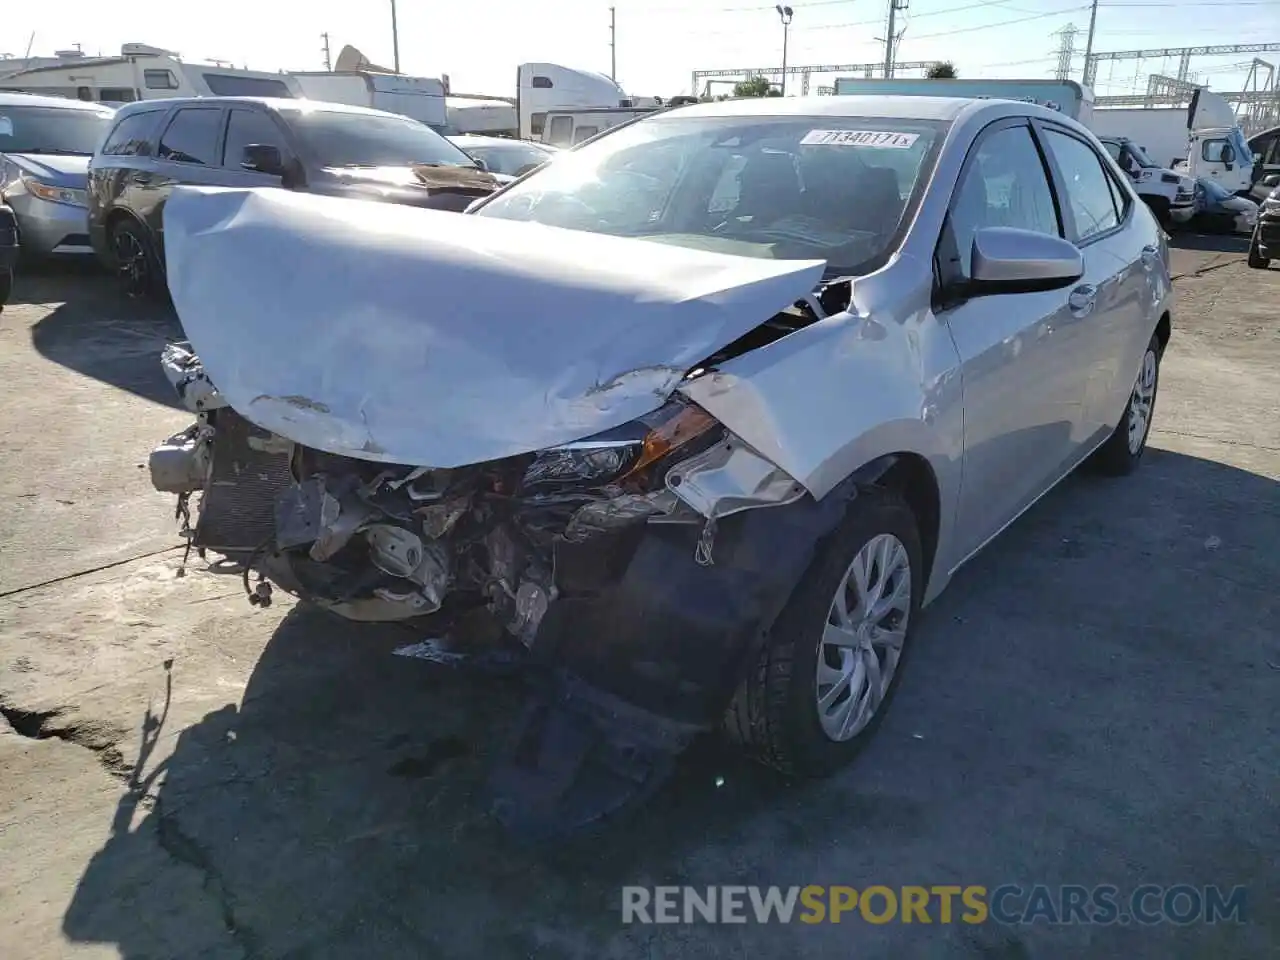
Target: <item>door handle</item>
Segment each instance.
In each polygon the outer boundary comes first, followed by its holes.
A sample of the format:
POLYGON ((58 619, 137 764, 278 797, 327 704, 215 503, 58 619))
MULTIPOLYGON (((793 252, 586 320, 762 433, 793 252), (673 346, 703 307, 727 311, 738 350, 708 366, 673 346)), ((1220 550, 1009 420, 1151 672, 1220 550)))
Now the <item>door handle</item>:
POLYGON ((149 173, 136 172, 130 178, 133 183, 141 185, 146 185, 152 183, 152 177, 149 173))
POLYGON ((1090 284, 1082 284, 1074 289, 1069 296, 1068 304, 1072 314, 1078 317, 1083 317, 1092 312, 1096 304, 1097 288, 1090 284))
POLYGON ((1144 268, 1149 270, 1155 267, 1159 253, 1156 247, 1151 245, 1146 245, 1142 250, 1141 257, 1144 268))

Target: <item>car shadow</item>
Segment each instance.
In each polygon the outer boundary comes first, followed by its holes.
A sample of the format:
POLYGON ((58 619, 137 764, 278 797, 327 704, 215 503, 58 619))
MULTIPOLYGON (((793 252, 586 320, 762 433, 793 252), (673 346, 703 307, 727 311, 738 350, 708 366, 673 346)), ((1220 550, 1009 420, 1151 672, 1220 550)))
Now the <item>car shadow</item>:
MULTIPOLYGON (((1265 885, 1280 831, 1266 797, 1266 734, 1276 680, 1261 664, 1280 606, 1272 588, 1280 579, 1280 491, 1276 481, 1216 462, 1153 449, 1137 477, 1119 482, 1083 475, 1067 481, 965 569, 923 620, 904 682, 877 738, 853 766, 827 782, 791 783, 745 762, 713 736, 695 745, 660 795, 619 822, 550 847, 524 845, 499 829, 483 810, 482 783, 520 708, 521 683, 391 655, 416 637, 401 626, 348 624, 302 604, 290 609, 265 648, 239 704, 228 703, 181 732, 162 766, 141 759, 106 841, 81 878, 62 927, 70 941, 114 944, 126 960, 160 956, 431 957, 781 956, 787 935, 814 957, 848 957, 848 929, 752 927, 725 942, 711 926, 622 927, 618 918, 623 884, 962 883, 958 870, 985 883, 1069 873, 1069 882, 1139 883, 1154 876, 1265 885), (142 866, 157 845, 201 878, 193 896, 146 879, 142 866), (1229 824, 1230 843, 1202 832, 1215 822, 1229 824)), ((935 936, 931 956, 1131 955, 1260 955, 1274 930, 1223 925, 1132 930, 1037 926, 1009 930, 859 926, 859 956, 924 955, 910 936, 935 936)), ((161 711, 143 722, 147 744, 161 736, 161 711)))
POLYGON ((1177 232, 1171 235, 1170 246, 1174 248, 1207 252, 1218 252, 1244 254, 1248 252, 1250 237, 1230 233, 1212 232, 1197 232, 1194 220, 1188 230, 1177 232))
POLYGON ((40 355, 69 369, 151 401, 176 408, 181 404, 161 369, 159 360, 164 344, 182 338, 182 327, 170 306, 164 301, 133 300, 122 295, 113 279, 89 262, 79 261, 44 263, 20 271, 10 305, 55 303, 59 304, 31 327, 32 345, 40 355))

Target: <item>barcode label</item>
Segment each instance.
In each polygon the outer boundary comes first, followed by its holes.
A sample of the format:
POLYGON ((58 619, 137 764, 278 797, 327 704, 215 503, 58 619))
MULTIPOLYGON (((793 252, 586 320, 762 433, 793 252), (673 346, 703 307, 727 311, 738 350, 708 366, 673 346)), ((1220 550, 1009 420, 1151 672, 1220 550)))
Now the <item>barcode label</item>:
POLYGON ((910 149, 919 138, 919 134, 887 131, 841 130, 824 130, 816 129, 808 132, 799 143, 803 145, 842 145, 902 149, 910 149))

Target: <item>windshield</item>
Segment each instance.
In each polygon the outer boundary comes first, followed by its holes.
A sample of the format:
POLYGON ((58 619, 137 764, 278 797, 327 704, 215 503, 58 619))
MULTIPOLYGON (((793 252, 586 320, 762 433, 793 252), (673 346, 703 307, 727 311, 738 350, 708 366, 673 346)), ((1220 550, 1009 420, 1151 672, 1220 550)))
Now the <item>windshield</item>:
POLYGON ((1160 166, 1152 161, 1142 148, 1135 143, 1129 142, 1126 145, 1130 154, 1140 167, 1145 168, 1157 168, 1160 166))
POLYGON ((374 114, 317 110, 297 110, 282 113, 322 166, 332 167, 434 165, 474 166, 474 162, 463 152, 425 125, 413 120, 374 114))
POLYGON ((509 145, 479 145, 463 144, 463 149, 472 156, 483 161, 490 172, 502 175, 514 176, 525 167, 530 164, 538 165, 550 159, 552 155, 550 152, 531 145, 515 143, 509 145))
POLYGON ((559 227, 670 243, 734 254, 780 259, 826 259, 829 273, 851 273, 886 252, 917 186, 927 175, 945 127, 933 121, 821 117, 692 117, 664 116, 622 126, 584 147, 558 156, 556 161, 477 209, 475 215, 534 221, 559 227))
POLYGON ((16 153, 92 155, 105 137, 111 123, 112 113, 107 110, 98 110, 27 106, 0 106, 0 153, 16 153))

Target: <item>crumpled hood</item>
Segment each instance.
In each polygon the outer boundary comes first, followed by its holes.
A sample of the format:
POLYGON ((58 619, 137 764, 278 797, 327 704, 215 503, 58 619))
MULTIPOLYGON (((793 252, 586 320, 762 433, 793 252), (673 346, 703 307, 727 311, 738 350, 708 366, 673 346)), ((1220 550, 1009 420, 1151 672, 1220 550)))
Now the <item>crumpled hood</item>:
POLYGON ((464 190, 476 195, 483 195, 493 191, 499 185, 491 173, 474 168, 462 166, 445 166, 413 165, 408 166, 352 167, 325 167, 323 172, 336 180, 353 184, 373 184, 409 188, 422 188, 436 190, 464 190))
POLYGON ((163 213, 168 283, 181 323, 213 382, 230 406, 257 425, 310 447, 374 461, 450 467, 502 458, 575 441, 655 410, 669 397, 689 368, 815 289, 824 262, 759 260, 512 221, 283 191, 176 188, 163 213))
POLYGON ((8 159, 29 175, 50 185, 75 189, 85 189, 87 182, 87 174, 90 157, 81 155, 59 155, 7 153, 8 159))

